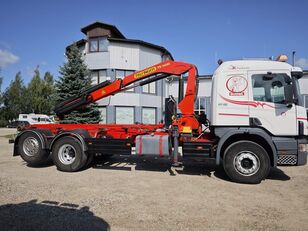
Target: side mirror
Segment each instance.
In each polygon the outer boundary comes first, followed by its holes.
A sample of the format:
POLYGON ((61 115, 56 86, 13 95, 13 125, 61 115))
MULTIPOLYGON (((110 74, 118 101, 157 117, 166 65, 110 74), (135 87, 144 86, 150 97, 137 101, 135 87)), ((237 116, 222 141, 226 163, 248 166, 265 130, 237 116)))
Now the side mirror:
POLYGON ((303 76, 303 72, 301 71, 292 71, 291 74, 291 76, 296 78, 299 79, 303 76))
POLYGON ((291 77, 290 77, 287 75, 285 75, 284 78, 285 82, 289 85, 291 82, 292 84, 292 80, 291 77))
POLYGON ((284 86, 285 102, 285 103, 287 106, 288 107, 292 107, 293 101, 293 89, 292 85, 288 85, 284 86))

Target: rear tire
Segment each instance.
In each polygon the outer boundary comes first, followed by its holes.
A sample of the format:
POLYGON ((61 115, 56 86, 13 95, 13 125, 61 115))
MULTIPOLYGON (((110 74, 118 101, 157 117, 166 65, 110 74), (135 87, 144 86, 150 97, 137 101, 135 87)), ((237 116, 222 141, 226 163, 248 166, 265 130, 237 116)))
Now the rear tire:
POLYGON ((52 148, 52 159, 58 170, 66 172, 74 172, 79 170, 83 168, 85 165, 87 161, 87 156, 85 152, 83 150, 81 142, 76 138, 74 137, 68 136, 66 137, 60 138, 60 139, 56 141, 52 148))
POLYGON ((42 149, 43 145, 41 140, 39 136, 36 133, 32 132, 24 132, 26 133, 22 134, 18 141, 18 150, 20 155, 23 160, 27 162, 30 166, 37 166, 42 164, 47 163, 49 155, 49 151, 42 149))
POLYGON ((263 147, 256 143, 251 141, 239 141, 232 144, 225 150, 223 162, 223 166, 226 173, 232 181, 239 183, 255 184, 259 183, 268 176, 270 169, 270 159, 266 151, 263 147))
POLYGON ((86 168, 90 168, 91 167, 93 163, 94 155, 93 154, 89 154, 87 158, 87 159, 86 163, 84 167, 86 168))

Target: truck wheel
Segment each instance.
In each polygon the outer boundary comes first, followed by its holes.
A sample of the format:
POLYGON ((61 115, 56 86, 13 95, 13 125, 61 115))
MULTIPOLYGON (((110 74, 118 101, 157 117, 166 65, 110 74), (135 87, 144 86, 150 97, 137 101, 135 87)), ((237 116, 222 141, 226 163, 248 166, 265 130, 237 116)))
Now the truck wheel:
POLYGON ((83 166, 86 168, 90 168, 93 162, 94 156, 93 154, 89 154, 85 165, 83 166))
POLYGON ((18 147, 19 153, 22 159, 32 166, 36 166, 47 162, 49 154, 48 150, 43 150, 41 140, 38 135, 32 132, 27 132, 23 134, 22 134, 18 142, 18 147))
POLYGON ((82 147, 81 143, 77 138, 69 136, 61 138, 59 140, 54 143, 52 150, 52 159, 58 170, 68 172, 74 172, 80 170, 86 164, 87 160, 87 156, 83 150, 82 147))
POLYGON ((249 141, 239 141, 230 145, 226 150, 224 155, 223 164, 224 169, 226 173, 234 182, 243 183, 255 184, 259 183, 266 178, 270 170, 270 160, 268 155, 264 148, 256 143, 249 141))

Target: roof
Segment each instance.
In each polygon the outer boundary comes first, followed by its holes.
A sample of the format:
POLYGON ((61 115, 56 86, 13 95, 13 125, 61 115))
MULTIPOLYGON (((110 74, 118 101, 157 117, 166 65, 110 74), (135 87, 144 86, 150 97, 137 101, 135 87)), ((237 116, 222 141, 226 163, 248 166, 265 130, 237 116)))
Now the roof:
POLYGON ((212 75, 199 75, 198 78, 201 79, 212 79, 212 75))
MULTIPOLYGON (((112 42, 119 42, 124 43, 137 44, 151 48, 158 50, 159 50, 165 55, 169 55, 172 61, 173 60, 174 60, 172 55, 166 48, 147 42, 140 40, 132 39, 128 39, 118 30, 116 26, 109 24, 104 23, 97 21, 93 23, 92 23, 87 26, 82 28, 81 31, 86 35, 88 31, 98 27, 101 27, 109 29, 118 36, 116 37, 108 37, 107 39, 112 42)), ((79 47, 85 44, 87 41, 86 39, 82 39, 76 42, 77 46, 79 47)), ((74 43, 70 45, 66 47, 66 51, 71 47, 74 43)))
POLYGON ((74 44, 78 45, 76 46, 79 47, 83 46, 86 42, 88 40, 82 39, 80 40, 76 41, 78 42, 73 42, 73 43, 67 46, 65 50, 67 51, 65 52, 68 52, 72 45, 73 47, 74 44))
POLYGON ((116 35, 120 38, 126 39, 125 38, 125 36, 119 31, 115 25, 113 25, 97 21, 95 22, 94 22, 82 28, 81 31, 82 32, 85 34, 87 34, 88 31, 98 27, 102 27, 108 29, 109 29, 116 35))
POLYGON ((293 67, 289 64, 285 62, 274 61, 270 60, 235 60, 233 61, 226 61, 221 64, 216 70, 215 72, 225 71, 226 72, 230 72, 242 70, 243 71, 252 71, 268 69, 287 69, 291 70, 293 67))
POLYGON ((120 42, 125 43, 138 44, 152 48, 159 50, 164 54, 169 55, 172 61, 173 60, 174 60, 170 52, 165 48, 161 46, 156 45, 151 43, 140 40, 130 39, 126 39, 112 38, 108 38, 109 41, 114 42, 120 42))
POLYGON ((75 42, 78 47, 83 45, 87 42, 86 41, 85 39, 82 39, 80 40, 76 42, 75 42))
MULTIPOLYGON (((150 43, 141 40, 127 39, 111 38, 107 38, 109 41, 114 42, 120 42, 125 43, 138 44, 149 47, 155 49, 160 50, 162 53, 170 56, 171 60, 174 60, 173 57, 169 51, 165 48, 161 46, 160 46, 150 43)), ((66 47, 66 51, 70 50, 69 49, 74 43, 79 47, 85 44, 87 41, 86 39, 82 39, 78 41, 73 43, 66 47)))

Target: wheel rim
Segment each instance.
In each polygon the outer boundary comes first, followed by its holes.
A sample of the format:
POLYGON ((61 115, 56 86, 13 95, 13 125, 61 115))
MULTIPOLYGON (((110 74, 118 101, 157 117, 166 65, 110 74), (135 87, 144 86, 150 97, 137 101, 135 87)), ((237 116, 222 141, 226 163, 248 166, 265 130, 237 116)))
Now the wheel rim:
POLYGON ((23 151, 27 156, 32 157, 38 154, 39 150, 39 142, 36 138, 32 137, 28 137, 24 140, 23 145, 23 151))
POLYGON ((61 163, 67 165, 68 165, 74 162, 75 160, 76 155, 76 151, 74 147, 73 146, 69 144, 65 144, 60 147, 58 153, 58 157, 61 163))
POLYGON ((234 159, 234 165, 236 170, 242 175, 246 176, 250 176, 254 174, 259 170, 260 166, 260 161, 258 157, 255 153, 246 151, 244 151, 237 154, 234 159))

